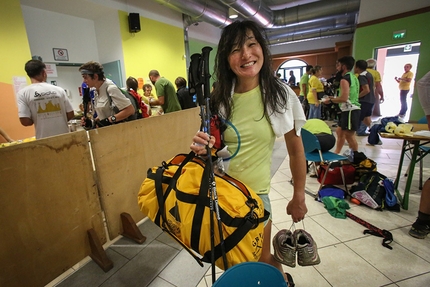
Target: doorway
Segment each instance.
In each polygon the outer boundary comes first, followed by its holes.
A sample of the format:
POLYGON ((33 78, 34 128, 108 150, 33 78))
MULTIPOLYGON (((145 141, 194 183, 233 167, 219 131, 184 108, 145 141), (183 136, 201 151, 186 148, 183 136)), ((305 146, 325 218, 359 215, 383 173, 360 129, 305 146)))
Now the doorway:
MULTIPOLYGON (((415 79, 417 65, 419 57, 420 42, 415 43, 409 43, 386 47, 376 48, 374 53, 377 61, 377 66, 376 68, 381 75, 382 85, 385 99, 384 103, 380 104, 381 117, 389 117, 398 115, 400 110, 400 91, 397 83, 394 78, 397 77, 401 77, 404 72, 404 65, 408 63, 412 64, 412 69, 410 70, 414 75, 415 79)), ((405 116, 404 120, 407 121, 409 120, 412 102, 412 97, 414 90, 415 80, 412 80, 407 98, 408 109, 405 116)))

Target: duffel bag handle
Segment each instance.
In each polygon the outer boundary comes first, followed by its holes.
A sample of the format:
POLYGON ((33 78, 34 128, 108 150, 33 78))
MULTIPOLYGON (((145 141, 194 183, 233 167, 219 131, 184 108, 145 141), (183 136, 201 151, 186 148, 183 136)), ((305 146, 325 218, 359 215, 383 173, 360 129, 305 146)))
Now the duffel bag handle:
POLYGON ((164 161, 161 167, 156 170, 155 178, 154 178, 156 194, 158 202, 159 208, 157 215, 154 221, 156 224, 163 227, 168 230, 168 228, 166 225, 166 221, 167 221, 165 213, 164 200, 168 195, 176 184, 177 181, 182 172, 183 167, 196 156, 192 150, 185 158, 181 163, 172 178, 170 182, 168 188, 167 186, 166 191, 163 195, 162 181, 163 183, 163 174, 166 168, 168 168, 168 163, 167 165, 164 161), (163 220, 162 225, 160 225, 160 216, 163 220))

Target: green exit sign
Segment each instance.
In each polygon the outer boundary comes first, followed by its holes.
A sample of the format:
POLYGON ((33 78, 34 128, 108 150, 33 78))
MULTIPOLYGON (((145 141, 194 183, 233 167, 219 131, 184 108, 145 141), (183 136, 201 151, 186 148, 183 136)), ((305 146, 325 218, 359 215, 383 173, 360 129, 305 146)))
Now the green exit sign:
POLYGON ((400 30, 402 31, 397 31, 393 32, 393 39, 401 39, 405 38, 406 34, 406 30, 400 30))

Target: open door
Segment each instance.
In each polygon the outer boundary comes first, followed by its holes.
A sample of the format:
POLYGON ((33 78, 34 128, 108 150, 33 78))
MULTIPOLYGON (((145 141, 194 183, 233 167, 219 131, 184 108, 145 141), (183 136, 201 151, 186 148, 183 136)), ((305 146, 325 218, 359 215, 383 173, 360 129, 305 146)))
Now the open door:
MULTIPOLYGON (((376 48, 374 53, 377 61, 376 69, 381 74, 382 84, 385 99, 384 103, 380 104, 381 117, 389 117, 398 115, 400 110, 400 91, 397 83, 394 78, 397 77, 401 77, 404 72, 404 65, 408 63, 412 64, 411 72, 413 73, 415 79, 417 65, 419 57, 420 43, 408 43, 400 45, 376 48)), ((414 90, 415 80, 412 80, 410 87, 410 91, 407 98, 408 109, 405 117, 405 121, 409 120, 410 113, 412 102, 412 97, 414 90)))

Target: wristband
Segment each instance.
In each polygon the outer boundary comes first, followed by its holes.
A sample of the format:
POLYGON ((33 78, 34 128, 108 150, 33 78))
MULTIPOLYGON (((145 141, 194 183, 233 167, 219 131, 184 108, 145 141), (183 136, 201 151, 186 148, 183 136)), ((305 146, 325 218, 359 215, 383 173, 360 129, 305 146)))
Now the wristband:
POLYGON ((112 123, 108 120, 110 119, 106 118, 104 119, 99 121, 98 125, 101 127, 112 125, 112 123))

